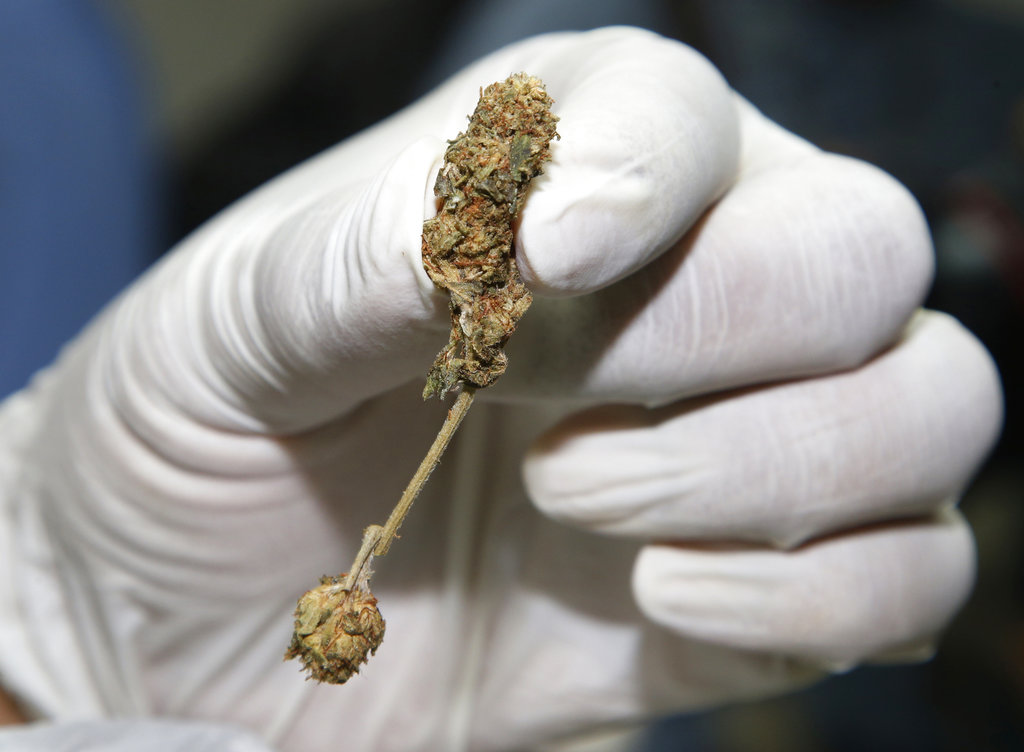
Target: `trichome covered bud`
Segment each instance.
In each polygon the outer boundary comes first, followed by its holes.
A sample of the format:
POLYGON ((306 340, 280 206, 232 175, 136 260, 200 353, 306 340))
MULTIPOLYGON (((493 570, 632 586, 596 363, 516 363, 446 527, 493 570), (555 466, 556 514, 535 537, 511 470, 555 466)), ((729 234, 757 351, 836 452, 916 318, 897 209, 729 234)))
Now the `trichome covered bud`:
POLYGON ((321 682, 340 684, 346 682, 375 651, 383 639, 385 624, 376 605, 378 600, 368 591, 357 588, 350 590, 343 588, 344 576, 332 577, 321 577, 319 586, 307 592, 299 599, 295 613, 295 625, 292 641, 284 659, 299 658, 312 679, 321 682))
POLYGON ((424 224, 422 246, 423 264, 431 280, 449 293, 452 323, 449 344, 439 353, 428 376, 424 397, 446 393, 460 383, 473 387, 488 387, 505 371, 507 358, 502 348, 533 299, 522 282, 514 260, 512 226, 531 182, 542 170, 542 163, 550 158, 549 142, 556 137, 557 118, 551 113, 552 102, 539 79, 520 73, 485 88, 466 131, 450 143, 433 191, 443 201, 437 216, 424 224))

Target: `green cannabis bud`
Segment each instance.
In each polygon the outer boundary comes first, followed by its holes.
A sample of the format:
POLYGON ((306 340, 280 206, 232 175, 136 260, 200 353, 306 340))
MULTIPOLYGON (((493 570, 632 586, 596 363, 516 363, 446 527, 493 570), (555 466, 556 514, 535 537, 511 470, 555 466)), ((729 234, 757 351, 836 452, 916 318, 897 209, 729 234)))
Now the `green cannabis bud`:
POLYGON ((445 394, 460 383, 473 387, 487 387, 506 370, 507 357, 502 349, 533 299, 521 280, 514 258, 512 225, 522 205, 531 180, 542 172, 542 163, 550 158, 549 144, 556 135, 557 118, 551 113, 552 102, 539 79, 520 73, 485 88, 466 131, 450 142, 433 191, 442 202, 438 215, 424 223, 422 245, 423 266, 434 283, 449 292, 452 328, 448 345, 439 353, 428 376, 423 398, 445 394))
POLYGON ((285 659, 299 658, 311 678, 320 682, 339 684, 345 683, 376 650, 383 640, 385 624, 376 606, 377 600, 369 591, 356 588, 350 590, 343 587, 344 576, 332 577, 321 577, 320 585, 304 594, 297 604, 292 642, 285 655, 285 659))

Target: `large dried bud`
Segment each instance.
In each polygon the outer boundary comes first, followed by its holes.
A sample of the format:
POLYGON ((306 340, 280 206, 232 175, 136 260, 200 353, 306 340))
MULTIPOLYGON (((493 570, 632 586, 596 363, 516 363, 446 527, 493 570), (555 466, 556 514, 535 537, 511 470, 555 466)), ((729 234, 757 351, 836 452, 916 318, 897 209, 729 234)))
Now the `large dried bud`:
POLYGON ((514 260, 513 225, 534 177, 542 173, 542 164, 550 158, 550 141, 556 137, 557 118, 551 112, 552 101, 539 79, 520 73, 485 88, 465 132, 449 143, 433 192, 442 201, 438 214, 424 223, 422 239, 423 266, 434 283, 449 293, 451 317, 451 337, 428 374, 424 398, 437 394, 441 397, 461 383, 480 388, 492 385, 504 372, 508 363, 503 348, 533 299, 522 280, 514 260))
POLYGON ((377 607, 377 600, 369 591, 358 588, 350 590, 343 588, 344 576, 332 577, 321 577, 319 586, 307 592, 299 599, 295 613, 295 626, 291 644, 285 654, 285 659, 299 658, 312 679, 321 682, 340 684, 346 682, 375 651, 383 640, 385 624, 377 607))

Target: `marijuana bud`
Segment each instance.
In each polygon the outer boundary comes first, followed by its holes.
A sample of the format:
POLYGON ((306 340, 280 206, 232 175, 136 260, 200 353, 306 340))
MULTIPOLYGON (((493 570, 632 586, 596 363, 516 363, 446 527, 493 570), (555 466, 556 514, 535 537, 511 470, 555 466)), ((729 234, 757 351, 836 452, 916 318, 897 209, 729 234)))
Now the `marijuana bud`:
POLYGON ((549 144, 556 134, 557 118, 550 111, 553 103, 539 79, 520 73, 485 88, 466 131, 450 143, 433 191, 443 201, 437 216, 424 223, 422 241, 423 266, 434 283, 449 292, 452 327, 448 345, 439 353, 428 376, 424 397, 443 395, 461 383, 475 388, 490 386, 506 370, 507 358, 502 349, 533 299, 522 282, 514 260, 512 227, 532 179, 541 173, 542 163, 550 158, 549 144))
POLYGON ((539 79, 520 73, 485 88, 466 131, 450 143, 433 191, 443 201, 437 217, 423 223, 422 254, 424 267, 435 284, 449 292, 452 327, 448 345, 439 353, 427 379, 424 398, 462 387, 441 429, 384 526, 372 525, 364 530, 363 542, 348 575, 321 578, 320 585, 302 596, 296 608, 294 634, 284 659, 299 658, 313 680, 337 684, 345 683, 381 644, 385 625, 368 586, 371 559, 386 554, 412 504, 471 406, 476 388, 489 386, 505 371, 507 359, 503 347, 533 299, 520 278, 514 259, 512 226, 531 182, 549 156, 557 119, 550 110, 553 103, 539 79))
POLYGON ((291 644, 285 654, 285 659, 299 658, 313 680, 335 684, 345 683, 376 650, 383 640, 385 624, 376 605, 378 600, 367 590, 343 588, 344 575, 336 577, 322 577, 319 586, 307 592, 299 599, 295 613, 295 626, 291 644))

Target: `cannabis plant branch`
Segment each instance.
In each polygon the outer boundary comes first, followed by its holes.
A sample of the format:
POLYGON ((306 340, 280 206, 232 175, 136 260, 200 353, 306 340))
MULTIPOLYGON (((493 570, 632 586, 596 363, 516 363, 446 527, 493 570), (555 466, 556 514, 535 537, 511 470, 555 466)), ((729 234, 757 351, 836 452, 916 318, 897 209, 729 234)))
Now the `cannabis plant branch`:
POLYGON ((450 295, 451 330, 449 342, 439 353, 427 377, 423 398, 460 391, 439 433, 385 524, 366 527, 360 549, 347 574, 321 578, 320 585, 300 597, 296 610, 294 634, 285 658, 299 658, 314 680, 338 684, 346 682, 381 644, 385 625, 369 586, 373 558, 387 553, 413 503, 472 404, 476 390, 493 384, 507 368, 504 347, 533 298, 521 280, 514 258, 513 223, 525 199, 531 180, 541 173, 543 163, 550 158, 550 141, 557 137, 553 103, 539 79, 520 73, 485 88, 465 131, 449 144, 433 190, 441 203, 437 216, 423 223, 422 264, 433 282, 450 295))

